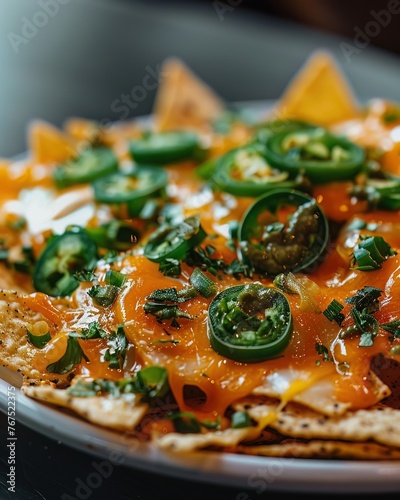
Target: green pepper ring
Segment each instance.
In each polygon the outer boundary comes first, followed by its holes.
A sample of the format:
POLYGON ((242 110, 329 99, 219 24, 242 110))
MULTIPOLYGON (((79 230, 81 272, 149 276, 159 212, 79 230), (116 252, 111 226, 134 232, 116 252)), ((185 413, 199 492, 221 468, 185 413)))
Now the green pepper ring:
POLYGON ((166 186, 168 181, 168 175, 166 171, 157 167, 151 166, 141 166, 136 168, 130 173, 126 173, 116 172, 110 175, 98 179, 92 184, 94 192, 94 197, 97 202, 109 204, 127 204, 130 216, 136 216, 149 198, 158 196, 162 193, 166 186), (123 187, 123 182, 131 177, 138 180, 139 187, 136 189, 118 191, 119 186, 123 187))
POLYGON ((257 182, 253 181, 244 181, 235 180, 231 175, 231 170, 234 165, 235 158, 238 152, 243 151, 254 151, 264 157, 264 149, 261 145, 254 144, 242 147, 230 151, 224 155, 217 161, 215 171, 210 179, 223 191, 239 197, 241 196, 256 197, 260 196, 268 190, 280 188, 294 188, 296 182, 287 180, 289 173, 280 171, 269 177, 264 180, 260 178, 257 182))
POLYGON ((353 179, 361 170, 365 157, 365 151, 359 146, 342 137, 339 137, 329 133, 320 128, 310 128, 297 131, 302 134, 307 134, 311 137, 320 138, 323 143, 329 147, 339 146, 352 155, 350 159, 335 162, 331 160, 297 160, 286 157, 286 153, 282 153, 282 143, 287 136, 297 132, 284 132, 273 135, 266 142, 266 157, 272 166, 287 171, 294 177, 302 171, 313 183, 324 183, 336 181, 353 179))
MULTIPOLYGON (((182 260, 186 255, 189 250, 197 246, 205 239, 207 235, 201 225, 199 219, 197 229, 191 237, 186 239, 181 237, 178 242, 171 248, 166 249, 165 251, 156 251, 163 243, 166 237, 165 235, 167 230, 175 231, 176 227, 165 225, 160 226, 150 237, 144 248, 144 255, 150 260, 154 262, 160 262, 166 259, 174 259, 182 260)), ((187 218, 190 219, 195 218, 195 216, 187 218)))
POLYGON ((258 143, 265 144, 270 137, 279 133, 286 133, 299 132, 304 129, 321 128, 311 123, 303 120, 275 119, 262 123, 256 127, 255 139, 258 143))
MULTIPOLYGON (((249 236, 254 232, 254 228, 258 227, 258 217, 264 211, 269 211, 274 214, 280 206, 294 206, 298 207, 314 199, 314 198, 300 191, 284 189, 276 189, 256 199, 246 210, 240 222, 238 232, 238 242, 248 241, 249 236)), ((320 226, 320 236, 316 242, 317 246, 310 259, 301 262, 292 269, 286 269, 296 273, 300 271, 306 272, 310 271, 320 260, 325 251, 329 241, 329 225, 326 217, 322 210, 317 203, 317 212, 319 216, 320 226)), ((240 257, 243 261, 251 265, 251 264, 243 253, 240 257)))
POLYGON ((97 263, 97 246, 88 235, 82 230, 69 230, 62 234, 51 239, 40 255, 34 267, 32 278, 34 287, 38 291, 51 296, 68 296, 79 286, 79 282, 72 275, 73 269, 69 269, 71 263, 65 258, 79 256, 82 261, 82 265, 79 270, 85 269, 90 270, 94 269, 97 263), (64 260, 65 262, 66 272, 63 272, 57 268, 58 264, 64 260), (60 275, 59 279, 53 283, 49 279, 58 275, 60 275))
POLYGON ((274 357, 282 352, 287 346, 292 336, 293 328, 293 321, 289 303, 283 293, 272 287, 268 287, 254 283, 249 285, 240 285, 231 287, 219 293, 210 303, 208 315, 208 332, 210 343, 215 352, 223 356, 236 361, 248 363, 260 362, 274 357), (222 299, 227 298, 231 300, 238 297, 239 293, 249 287, 267 290, 275 304, 279 303, 285 317, 284 322, 285 326, 279 337, 272 342, 264 344, 261 343, 257 345, 233 344, 222 338, 217 333, 217 329, 220 319, 218 312, 218 305, 222 299))
POLYGON ((68 163, 58 166, 54 171, 53 178, 58 188, 62 188, 78 184, 89 183, 114 172, 118 169, 118 160, 114 152, 109 148, 102 147, 84 150, 75 160, 72 160, 68 163))
POLYGON ((194 157, 199 145, 198 137, 195 133, 184 131, 172 131, 170 132, 164 132, 150 135, 144 138, 130 141, 129 146, 129 150, 132 157, 137 163, 149 163, 162 165, 177 162, 194 157))

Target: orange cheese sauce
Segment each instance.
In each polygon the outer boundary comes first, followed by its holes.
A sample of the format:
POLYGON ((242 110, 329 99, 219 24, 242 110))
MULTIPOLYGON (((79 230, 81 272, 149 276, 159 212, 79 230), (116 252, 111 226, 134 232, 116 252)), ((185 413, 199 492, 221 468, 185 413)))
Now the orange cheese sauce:
MULTIPOLYGON (((316 331, 321 319, 309 314, 297 314, 294 334, 290 345, 279 357, 274 360, 251 364, 240 363, 216 354, 210 346, 207 330, 207 309, 211 299, 197 298, 182 305, 182 309, 194 316, 193 320, 179 319, 180 328, 176 329, 157 322, 155 318, 144 313, 143 306, 148 295, 156 288, 175 287, 180 290, 183 286, 178 280, 165 277, 157 271, 158 266, 141 256, 128 258, 131 269, 128 287, 121 295, 115 307, 118 321, 125 324, 126 335, 135 346, 145 364, 156 364, 168 368, 170 384, 180 407, 187 410, 194 409, 187 406, 183 398, 184 385, 194 385, 201 388, 208 398, 200 410, 204 412, 222 414, 228 405, 237 399, 250 393, 252 389, 261 384, 266 374, 289 365, 314 373, 317 356, 314 346, 316 339, 325 341, 330 338, 334 339, 335 331, 327 320, 323 330, 318 328, 319 332, 314 341, 310 341, 309 329, 316 331), (178 340, 179 344, 165 343, 158 343, 159 340, 178 340)), ((233 277, 225 277, 219 284, 219 291, 238 283, 233 277)), ((289 297, 294 312, 297 308, 298 297, 289 297)), ((185 267, 182 275, 189 275, 191 270, 185 267)), ((240 283, 251 282, 242 279, 240 283)), ((265 284, 270 285, 269 281, 265 280, 265 284)))
MULTIPOLYGON (((145 234, 133 252, 112 267, 127 275, 127 281, 112 308, 97 307, 86 293, 91 284, 82 284, 70 299, 54 300, 37 292, 27 297, 30 308, 40 313, 57 328, 50 343, 35 358, 35 366, 43 371, 65 351, 68 332, 81 329, 93 321, 98 321, 110 332, 122 323, 129 343, 125 364, 122 370, 110 369, 104 358, 107 342, 100 339, 79 342, 88 360, 82 360, 74 374, 89 378, 107 378, 115 380, 132 376, 144 366, 159 365, 168 368, 170 386, 181 411, 193 411, 205 418, 223 414, 232 402, 247 395, 270 374, 288 368, 301 371, 313 380, 327 378, 332 381, 338 401, 349 402, 353 409, 367 407, 377 402, 378 398, 368 376, 371 358, 380 353, 387 355, 398 340, 391 342, 388 333, 380 330, 372 347, 359 347, 359 336, 341 338, 340 333, 350 324, 349 305, 342 311, 347 315, 342 327, 330 321, 321 313, 301 311, 299 295, 286 294, 293 314, 294 332, 288 347, 276 358, 256 363, 240 363, 221 356, 212 349, 208 336, 207 313, 210 300, 199 296, 180 305, 193 319, 178 319, 179 328, 171 327, 169 322, 160 323, 143 308, 150 293, 157 289, 175 287, 179 290, 187 286, 193 269, 183 263, 180 279, 165 277, 155 264, 143 256, 140 245, 147 239, 145 234), (195 386, 203 391, 206 400, 195 408, 184 396, 187 386, 195 386), (333 360, 325 363, 316 350, 316 343, 330 348, 333 360), (348 365, 348 372, 340 370, 343 365, 348 365)), ((349 265, 351 254, 359 236, 369 234, 366 230, 348 231, 344 227, 336 241, 331 241, 326 257, 309 277, 320 288, 316 300, 321 312, 335 299, 345 305, 346 299, 365 286, 373 286, 382 289, 381 308, 375 316, 380 323, 397 319, 400 309, 400 255, 389 257, 380 270, 368 272, 352 271, 349 265)), ((214 194, 196 174, 194 164, 187 162, 179 165, 168 167, 168 194, 173 202, 181 205, 186 215, 200 214, 202 226, 209 235, 205 242, 215 247, 214 258, 222 258, 229 262, 236 258, 236 254, 226 246, 229 220, 239 221, 253 199, 234 197, 225 193, 214 194)), ((358 201, 349 194, 351 182, 314 185, 312 193, 330 220, 341 224, 356 217, 378 225, 373 235, 381 235, 396 250, 400 251, 399 212, 369 211, 366 202, 358 201)), ((27 165, 16 169, 0 164, 0 205, 15 198, 22 188, 42 187, 51 188, 51 165, 27 165), (8 184, 12 189, 3 189, 8 184)), ((374 137, 368 117, 354 124, 354 140, 361 137, 360 127, 369 134, 368 146, 381 139, 382 129, 374 137)), ((213 154, 217 155, 247 139, 246 130, 240 130, 233 144, 220 138, 213 146, 213 154)), ((239 280, 220 272, 221 278, 209 275, 217 284, 219 292, 230 286, 252 282, 248 277, 239 280)), ((37 256, 45 243, 44 233, 29 235, 37 256)), ((100 283, 104 284, 104 273, 110 266, 104 266, 98 269, 100 283)), ((399 148, 398 144, 387 152, 397 158, 399 148)), ((96 207, 88 224, 100 217, 96 207)), ((264 278, 260 282, 272 287, 272 280, 264 278)))

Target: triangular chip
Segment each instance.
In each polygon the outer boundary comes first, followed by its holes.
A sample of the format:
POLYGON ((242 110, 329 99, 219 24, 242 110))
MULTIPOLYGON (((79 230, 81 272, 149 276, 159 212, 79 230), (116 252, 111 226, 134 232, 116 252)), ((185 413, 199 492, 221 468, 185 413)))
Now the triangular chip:
POLYGON ((210 446, 229 447, 236 446, 250 436, 253 437, 254 434, 252 426, 239 429, 233 429, 231 428, 216 432, 194 433, 181 434, 179 433, 170 433, 163 435, 155 435, 153 436, 156 446, 162 449, 175 452, 188 452, 203 449, 210 446))
POLYGON ((304 65, 285 90, 274 111, 274 115, 279 118, 298 119, 324 126, 328 126, 338 122, 357 117, 359 113, 359 108, 348 83, 332 57, 328 52, 318 51, 311 55, 304 65))
POLYGON ((80 150, 93 145, 101 145, 109 147, 115 147, 115 151, 123 156, 126 155, 128 160, 130 157, 126 151, 127 142, 131 139, 141 137, 142 133, 139 124, 134 121, 127 120, 123 122, 115 123, 111 123, 104 125, 100 122, 84 118, 76 117, 70 117, 63 123, 63 129, 67 135, 77 142, 77 149, 80 150))
POLYGON ((32 155, 32 159, 36 162, 41 163, 61 163, 66 161, 75 155, 75 141, 66 134, 51 124, 43 121, 35 121, 30 124, 28 131, 28 145, 32 155))
MULTIPOLYGON (((400 411, 380 404, 366 409, 350 410, 343 415, 335 417, 322 416, 321 414, 296 403, 289 403, 279 414, 277 418, 271 420, 268 426, 284 436, 302 439, 329 439, 356 442, 363 442, 372 441, 384 445, 396 447, 400 450, 400 436, 397 430, 400 423, 400 411)), ((257 422, 262 422, 269 415, 275 415, 278 406, 277 400, 267 399, 261 403, 255 399, 245 398, 234 405, 235 411, 242 411, 246 410, 252 419, 257 422)))
POLYGON ((302 442, 298 440, 293 440, 287 439, 282 442, 255 446, 238 446, 237 451, 244 454, 275 457, 308 458, 322 458, 374 460, 398 460, 400 457, 400 450, 392 447, 366 442, 361 443, 345 442, 337 440, 315 440, 308 442, 302 442))
POLYGON ((124 431, 132 430, 143 418, 147 412, 148 406, 146 403, 142 403, 137 395, 133 394, 124 395, 118 398, 110 396, 100 396, 80 397, 71 395, 65 390, 57 389, 49 385, 42 385, 40 386, 22 386, 23 393, 29 397, 34 398, 52 404, 70 409, 85 419, 94 423, 108 428, 117 429, 124 431))
POLYGON ((156 98, 154 106, 154 112, 156 127, 158 131, 175 130, 185 128, 189 128, 202 131, 207 129, 212 121, 224 110, 224 104, 222 100, 206 83, 201 80, 180 60, 176 58, 170 58, 164 62, 161 73, 162 77, 161 83, 156 98))
POLYGON ((99 124, 96 121, 83 118, 75 117, 70 117, 64 122, 63 126, 63 130, 71 137, 78 141, 86 142, 89 144, 95 140, 96 140, 99 134, 100 130, 99 124))

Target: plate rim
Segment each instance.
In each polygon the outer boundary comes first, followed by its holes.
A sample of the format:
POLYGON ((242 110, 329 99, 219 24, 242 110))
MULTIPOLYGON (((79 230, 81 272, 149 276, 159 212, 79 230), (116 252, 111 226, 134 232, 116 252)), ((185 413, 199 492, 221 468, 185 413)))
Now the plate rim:
MULTIPOLYGON (((169 453, 159 449, 149 443, 139 443, 133 438, 126 447, 127 433, 121 433, 97 426, 67 411, 58 409, 53 405, 33 400, 16 389, 16 421, 31 429, 77 450, 109 461, 114 465, 121 465, 172 477, 212 484, 248 489, 264 487, 266 491, 296 491, 306 493, 392 493, 400 491, 400 484, 398 480, 400 469, 400 461, 366 461, 267 457, 241 455, 225 453, 199 451, 182 454, 169 453)), ((7 375, 8 369, 0 366, 0 411, 7 414, 7 390, 9 386, 15 386, 15 374, 7 375)))

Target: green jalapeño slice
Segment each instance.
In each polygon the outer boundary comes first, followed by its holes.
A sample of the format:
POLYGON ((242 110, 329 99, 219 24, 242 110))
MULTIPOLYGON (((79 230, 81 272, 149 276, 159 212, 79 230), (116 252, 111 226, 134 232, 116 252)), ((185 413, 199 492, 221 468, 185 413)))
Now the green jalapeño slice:
POLYGON ((160 262, 164 260, 173 258, 179 260, 183 260, 186 256, 189 250, 199 245, 205 239, 206 234, 200 223, 200 217, 196 215, 188 217, 183 221, 173 225, 167 224, 161 225, 150 237, 144 249, 144 255, 150 260, 154 262, 160 262))
POLYGON ((132 158, 138 163, 149 163, 162 165, 182 161, 188 159, 194 158, 199 148, 199 141, 196 133, 184 131, 170 131, 172 132, 154 133, 149 133, 143 138, 130 141, 129 148, 132 158))
POLYGON ((313 183, 323 183, 351 179, 361 170, 365 159, 365 153, 362 148, 346 139, 332 134, 321 128, 310 128, 296 131, 284 132, 273 135, 266 142, 266 158, 272 166, 286 171, 294 177, 302 171, 313 183))
POLYGON ((117 172, 97 180, 93 183, 94 195, 96 201, 101 203, 112 204, 126 204, 128 208, 129 214, 133 217, 137 216, 140 211, 149 199, 162 195, 167 184, 168 176, 165 170, 150 166, 135 167, 131 172, 127 173, 117 172))
POLYGON ((60 188, 64 188, 73 185, 91 182, 106 175, 110 174, 118 169, 118 161, 116 156, 112 150, 108 148, 95 148, 84 150, 78 157, 56 168, 53 175, 56 185, 60 188))
POLYGON ((74 273, 84 270, 93 270, 97 263, 97 248, 95 244, 87 234, 82 230, 77 229, 67 231, 63 234, 50 239, 47 245, 40 255, 35 265, 33 273, 33 284, 36 290, 51 296, 68 296, 78 287, 79 281, 74 277, 74 273))
POLYGON ((317 128, 317 126, 309 122, 304 121, 300 120, 280 119, 272 119, 257 126, 254 138, 258 143, 266 144, 267 140, 274 135, 280 133, 287 133, 301 130, 302 129, 306 129, 317 128))
POLYGON ((287 346, 291 338, 293 329, 291 309, 285 295, 274 288, 265 286, 258 283, 243 285, 233 286, 218 294, 212 301, 209 307, 208 322, 208 330, 210 342, 213 349, 219 354, 235 361, 250 363, 263 361, 274 357, 281 353, 287 346))
POLYGON ((247 209, 239 225, 238 235, 241 259, 254 270, 266 276, 274 276, 282 272, 309 272, 319 263, 329 241, 329 229, 326 217, 314 198, 295 190, 280 189, 270 192, 255 200, 247 209))
POLYGON ((263 145, 259 144, 249 144, 249 145, 235 149, 222 156, 216 164, 216 168, 212 180, 221 190, 237 196, 257 197, 269 190, 284 187, 290 188, 295 186, 294 182, 288 180, 289 175, 287 172, 278 170, 270 166, 265 158, 265 149, 263 145))

